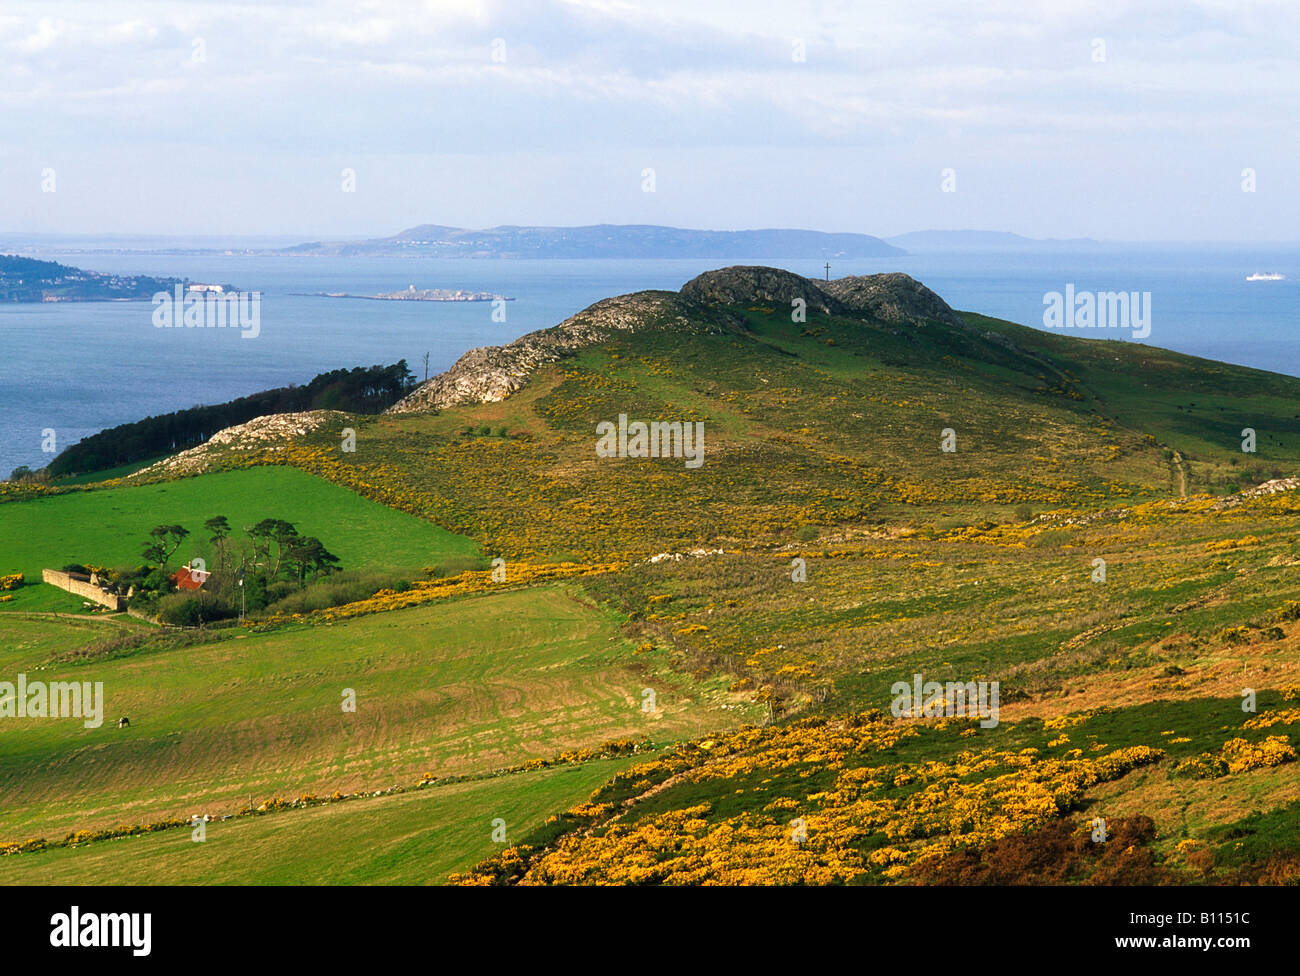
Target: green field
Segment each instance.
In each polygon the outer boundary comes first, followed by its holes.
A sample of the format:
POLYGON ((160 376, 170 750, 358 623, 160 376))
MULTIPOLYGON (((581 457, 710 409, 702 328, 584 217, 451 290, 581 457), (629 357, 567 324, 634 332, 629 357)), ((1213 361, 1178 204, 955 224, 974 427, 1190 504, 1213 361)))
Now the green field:
POLYGON ((45 680, 103 681, 106 704, 103 726, 88 730, 79 719, 8 719, 0 745, 0 840, 11 841, 202 812, 217 816, 267 799, 414 784, 426 771, 439 776, 481 773, 621 737, 665 741, 739 721, 739 713, 716 707, 731 700, 718 680, 701 685, 641 655, 617 635, 617 619, 575 598, 573 590, 556 586, 466 598, 312 627, 303 625, 171 650, 140 649, 122 657, 41 668, 51 656, 96 636, 88 623, 0 618, 0 673, 12 681, 17 672, 45 680), (643 687, 656 689, 659 711, 649 715, 640 708, 643 687), (356 690, 356 713, 342 712, 342 691, 356 690), (132 727, 118 730, 116 720, 125 714, 132 727))
MULTIPOLYGON (((269 517, 291 521, 304 534, 318 537, 340 560, 343 569, 386 569, 418 575, 420 569, 450 557, 477 553, 476 544, 430 523, 363 498, 349 490, 293 468, 268 466, 168 482, 80 491, 0 505, 0 575, 23 571, 28 582, 39 582, 42 568, 58 568, 71 563, 110 567, 138 565, 149 531, 158 524, 180 524, 192 533, 172 560, 177 565, 197 555, 214 562, 202 523, 214 515, 226 515, 239 538, 242 528, 269 517)), ((82 600, 41 586, 19 589, 12 602, 0 604, 0 608, 18 610, 79 609, 82 600)))
POLYGON ((207 824, 205 841, 195 842, 186 828, 0 859, 0 885, 45 884, 239 884, 438 884, 449 872, 466 868, 494 851, 492 820, 505 820, 507 844, 536 829, 551 812, 583 801, 591 791, 632 760, 598 761, 430 787, 419 791, 207 824))

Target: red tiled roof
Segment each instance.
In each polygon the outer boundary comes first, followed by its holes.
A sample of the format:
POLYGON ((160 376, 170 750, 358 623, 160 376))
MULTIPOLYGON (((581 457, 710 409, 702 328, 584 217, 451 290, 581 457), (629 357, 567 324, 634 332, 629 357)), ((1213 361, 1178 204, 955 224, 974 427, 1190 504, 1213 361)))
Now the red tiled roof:
POLYGON ((192 570, 186 565, 170 577, 178 588, 184 590, 200 590, 210 574, 200 570, 192 570))

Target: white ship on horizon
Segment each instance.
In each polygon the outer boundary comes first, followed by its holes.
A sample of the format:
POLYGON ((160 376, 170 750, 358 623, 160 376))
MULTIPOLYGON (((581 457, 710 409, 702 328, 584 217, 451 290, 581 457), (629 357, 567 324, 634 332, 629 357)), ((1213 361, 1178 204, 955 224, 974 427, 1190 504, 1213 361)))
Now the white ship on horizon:
POLYGON ((1255 281, 1273 281, 1284 280, 1285 276, 1283 274, 1271 272, 1264 273, 1256 272, 1246 277, 1246 281, 1250 282, 1255 281))

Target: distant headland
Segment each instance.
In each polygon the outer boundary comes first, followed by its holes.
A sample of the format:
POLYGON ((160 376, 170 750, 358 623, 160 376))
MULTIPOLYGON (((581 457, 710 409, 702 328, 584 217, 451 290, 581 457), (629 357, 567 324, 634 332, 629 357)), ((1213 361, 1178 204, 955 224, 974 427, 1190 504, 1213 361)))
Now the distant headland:
POLYGON ((139 275, 122 275, 91 271, 58 263, 14 255, 0 254, 0 302, 31 303, 119 301, 149 301, 158 293, 172 293, 177 286, 183 287, 186 292, 217 295, 234 292, 233 286, 192 282, 176 278, 139 275))
POLYGON ((792 229, 771 229, 736 231, 695 230, 653 225, 600 225, 568 227, 506 225, 479 230, 427 224, 415 226, 389 237, 367 240, 306 243, 284 249, 279 253, 331 256, 395 256, 580 259, 757 258, 765 257, 843 259, 897 256, 908 253, 874 236, 856 233, 830 233, 792 229))

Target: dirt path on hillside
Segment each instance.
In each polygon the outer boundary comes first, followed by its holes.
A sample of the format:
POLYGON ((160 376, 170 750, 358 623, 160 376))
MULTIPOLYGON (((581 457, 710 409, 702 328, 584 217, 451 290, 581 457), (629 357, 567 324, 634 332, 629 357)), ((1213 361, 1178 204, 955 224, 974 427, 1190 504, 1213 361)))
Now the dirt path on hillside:
POLYGON ((1184 464, 1184 460, 1180 452, 1175 450, 1173 453, 1173 459, 1178 471, 1180 496, 1182 498, 1187 498, 1187 473, 1184 464))

